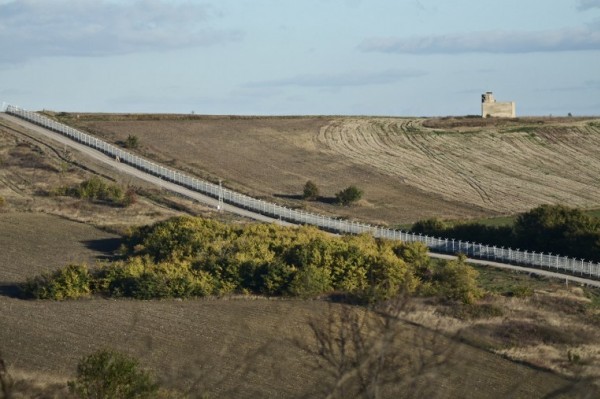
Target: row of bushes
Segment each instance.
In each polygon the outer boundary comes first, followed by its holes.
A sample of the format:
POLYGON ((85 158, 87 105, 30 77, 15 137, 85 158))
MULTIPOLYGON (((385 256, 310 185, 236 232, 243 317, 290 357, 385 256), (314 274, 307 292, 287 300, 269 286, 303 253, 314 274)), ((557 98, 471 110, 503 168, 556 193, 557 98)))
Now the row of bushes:
POLYGON ((105 203, 112 205, 126 207, 136 202, 136 194, 134 190, 130 188, 124 191, 120 185, 108 183, 96 176, 95 176, 74 186, 63 186, 54 190, 52 194, 59 196, 68 196, 105 203))
POLYGON ((481 293, 476 283, 476 273, 462 258, 448 262, 434 262, 427 256, 427 248, 419 243, 405 243, 376 239, 369 235, 349 236, 332 236, 311 227, 293 228, 262 224, 239 226, 228 225, 212 220, 188 217, 179 217, 137 229, 127 239, 125 259, 102 266, 90 272, 84 265, 70 265, 53 273, 39 276, 27 282, 23 290, 29 297, 56 299, 75 298, 95 293, 115 297, 131 297, 140 299, 221 295, 233 293, 249 293, 277 296, 311 297, 323 294, 342 293, 363 302, 371 302, 388 299, 401 292, 437 295, 469 303, 475 300, 481 293))
POLYGON ((596 261, 600 261, 600 219, 588 215, 578 209, 557 205, 542 205, 527 212, 520 214, 512 226, 489 226, 478 223, 450 223, 437 219, 429 219, 415 223, 412 227, 412 232, 442 237, 452 238, 492 245, 546 252, 596 261))

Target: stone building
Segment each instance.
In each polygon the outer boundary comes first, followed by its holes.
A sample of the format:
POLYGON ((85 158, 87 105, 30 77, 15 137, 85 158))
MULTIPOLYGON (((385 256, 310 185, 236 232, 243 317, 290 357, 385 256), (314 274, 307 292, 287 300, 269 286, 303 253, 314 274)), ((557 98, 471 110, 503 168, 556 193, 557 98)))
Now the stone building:
POLYGON ((482 102, 482 118, 490 117, 511 118, 516 118, 516 113, 515 102, 496 102, 492 92, 487 92, 481 96, 482 102))

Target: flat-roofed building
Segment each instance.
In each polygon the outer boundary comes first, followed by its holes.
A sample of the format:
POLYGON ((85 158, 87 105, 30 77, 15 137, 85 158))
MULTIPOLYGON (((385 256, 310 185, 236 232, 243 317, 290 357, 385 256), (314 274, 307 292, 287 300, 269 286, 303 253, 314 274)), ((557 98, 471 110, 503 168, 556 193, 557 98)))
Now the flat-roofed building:
POLYGON ((496 102, 492 92, 487 92, 481 96, 482 104, 482 117, 485 118, 489 117, 512 118, 516 118, 516 111, 515 102, 496 102))

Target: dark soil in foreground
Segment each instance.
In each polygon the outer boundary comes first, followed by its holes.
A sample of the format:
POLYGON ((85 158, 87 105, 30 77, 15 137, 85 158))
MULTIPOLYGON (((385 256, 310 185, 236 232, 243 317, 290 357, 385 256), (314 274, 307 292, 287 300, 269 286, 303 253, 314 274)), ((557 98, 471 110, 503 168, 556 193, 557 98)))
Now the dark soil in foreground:
MULTIPOLYGON (((312 301, 251 298, 151 301, 93 299, 61 302, 21 300, 6 294, 0 296, 0 350, 11 370, 72 378, 79 358, 101 348, 112 348, 127 352, 139 358, 142 364, 149 366, 167 385, 183 388, 194 386, 193 392, 207 392, 213 397, 298 397, 304 395, 314 396, 328 376, 314 369, 314 359, 295 342, 311 346, 311 335, 307 320, 325 316, 331 309, 326 301, 312 301)), ((0 214, 0 281, 22 282, 28 276, 75 260, 90 262, 111 253, 116 236, 85 225, 48 215, 46 214, 0 214)), ((447 360, 427 379, 423 378, 413 389, 430 397, 458 398, 463 397, 540 397, 569 383, 557 375, 512 362, 482 350, 438 336, 436 346, 451 348, 447 360)), ((425 354, 433 348, 422 346, 431 332, 406 324, 398 350, 425 354)))

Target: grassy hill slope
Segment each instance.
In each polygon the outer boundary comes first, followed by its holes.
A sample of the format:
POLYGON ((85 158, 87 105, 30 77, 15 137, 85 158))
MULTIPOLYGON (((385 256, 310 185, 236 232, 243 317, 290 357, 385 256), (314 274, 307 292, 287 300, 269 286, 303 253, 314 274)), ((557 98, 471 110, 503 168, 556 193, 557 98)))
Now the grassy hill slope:
POLYGON ((427 217, 464 218, 512 214, 546 203, 556 203, 587 208, 598 207, 600 203, 600 122, 596 120, 565 118, 525 118, 513 120, 372 118, 360 117, 223 117, 172 115, 145 115, 61 114, 59 119, 113 142, 123 142, 130 134, 138 137, 142 154, 210 179, 223 178, 226 185, 252 195, 296 206, 303 206, 342 216, 351 216, 374 222, 393 224, 410 222, 427 217), (365 191, 361 205, 350 210, 326 204, 336 192, 354 183, 365 191), (320 188, 325 201, 307 204, 297 199, 306 180, 313 180, 320 188))

